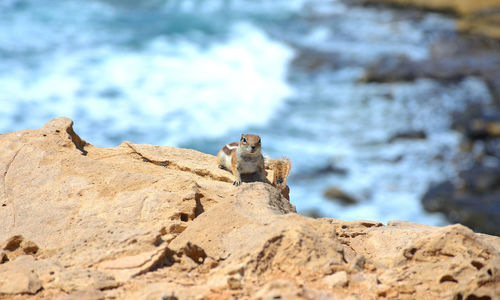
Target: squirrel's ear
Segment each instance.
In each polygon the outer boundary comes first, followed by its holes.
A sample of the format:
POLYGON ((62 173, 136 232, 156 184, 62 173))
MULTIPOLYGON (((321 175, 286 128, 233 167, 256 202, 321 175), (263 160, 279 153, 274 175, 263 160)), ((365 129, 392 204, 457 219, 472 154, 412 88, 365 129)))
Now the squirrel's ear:
POLYGON ((240 140, 243 139, 245 134, 241 134, 240 140))

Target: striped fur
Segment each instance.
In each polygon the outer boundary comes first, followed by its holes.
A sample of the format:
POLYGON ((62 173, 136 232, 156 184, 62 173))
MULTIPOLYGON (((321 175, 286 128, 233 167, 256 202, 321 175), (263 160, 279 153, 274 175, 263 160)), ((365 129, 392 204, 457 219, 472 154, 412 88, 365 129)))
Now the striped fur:
POLYGON ((227 156, 231 155, 232 151, 235 151, 238 147, 239 143, 237 142, 232 142, 234 143, 226 144, 222 149, 222 150, 227 156))

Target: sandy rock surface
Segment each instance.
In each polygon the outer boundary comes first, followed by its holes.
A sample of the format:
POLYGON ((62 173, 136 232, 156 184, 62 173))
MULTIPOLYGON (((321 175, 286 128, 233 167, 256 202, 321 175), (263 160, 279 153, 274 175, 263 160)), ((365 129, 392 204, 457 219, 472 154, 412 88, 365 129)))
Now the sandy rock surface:
POLYGON ((387 225, 369 221, 346 222, 328 218, 314 219, 297 214, 293 205, 276 189, 267 183, 244 183, 239 188, 232 185, 232 174, 218 168, 215 157, 192 150, 150 145, 137 145, 125 142, 115 148, 99 148, 86 143, 72 130, 72 120, 58 117, 39 129, 0 134, 0 264, 0 299, 47 299, 384 299, 500 299, 500 237, 475 233, 461 224, 439 228, 405 222, 391 222, 387 225))

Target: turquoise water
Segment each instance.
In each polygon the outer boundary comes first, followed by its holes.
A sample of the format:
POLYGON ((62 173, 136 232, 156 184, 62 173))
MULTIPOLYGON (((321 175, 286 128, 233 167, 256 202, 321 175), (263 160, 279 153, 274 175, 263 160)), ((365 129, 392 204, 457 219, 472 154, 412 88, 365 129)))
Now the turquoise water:
POLYGON ((11 0, 0 3, 0 132, 40 127, 51 118, 63 115, 74 119, 76 132, 87 141, 98 146, 115 146, 125 140, 132 142, 187 147, 214 154, 226 143, 237 140, 242 132, 261 134, 264 152, 272 157, 289 156, 293 162, 293 171, 290 181, 292 201, 301 212, 314 210, 326 216, 349 220, 366 219, 382 221, 401 219, 430 224, 444 224, 443 217, 424 213, 418 200, 430 183, 455 174, 455 170, 462 162, 458 151, 459 135, 449 130, 450 112, 462 110, 469 101, 491 101, 485 84, 480 78, 470 77, 455 83, 443 83, 424 78, 413 82, 385 84, 361 83, 366 67, 385 56, 405 56, 415 60, 428 58, 432 44, 442 36, 454 34, 454 21, 431 13, 415 18, 403 12, 351 6, 335 1, 121 1, 117 0, 17 1, 11 0), (323 199, 323 191, 330 186, 338 186, 361 201, 359 205, 344 207, 323 199), (425 130, 428 139, 388 141, 393 134, 411 130, 425 130), (345 169, 347 174, 306 175, 329 164, 345 169), (319 53, 328 58, 307 69, 319 53))

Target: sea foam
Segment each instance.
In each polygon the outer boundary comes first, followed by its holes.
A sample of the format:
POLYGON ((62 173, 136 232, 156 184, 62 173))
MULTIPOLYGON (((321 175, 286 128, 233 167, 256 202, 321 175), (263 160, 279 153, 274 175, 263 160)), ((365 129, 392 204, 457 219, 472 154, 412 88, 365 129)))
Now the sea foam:
POLYGON ((94 49, 69 52, 59 51, 47 57, 37 70, 37 77, 27 69, 13 74, 8 72, 0 73, 0 86, 3 92, 0 96, 0 103, 10 103, 0 107, 0 132, 30 127, 40 127, 48 118, 63 115, 74 119, 81 133, 91 142, 101 146, 111 146, 125 136, 137 142, 177 145, 188 138, 220 136, 232 128, 264 124, 293 91, 285 81, 286 67, 294 52, 285 45, 271 39, 258 28, 247 22, 240 22, 233 25, 226 41, 206 46, 201 46, 186 39, 172 39, 160 36, 148 42, 140 52, 103 45, 94 49), (96 128, 110 133, 95 133, 96 128))

